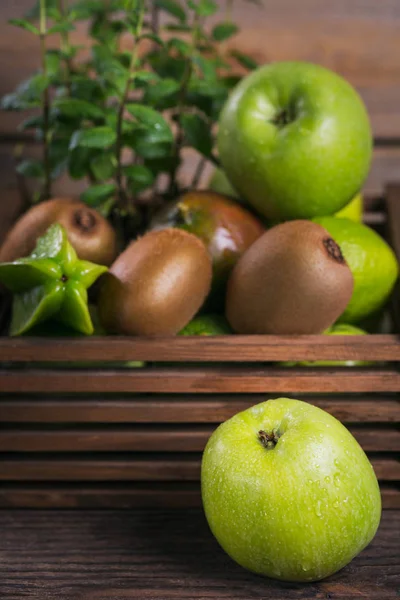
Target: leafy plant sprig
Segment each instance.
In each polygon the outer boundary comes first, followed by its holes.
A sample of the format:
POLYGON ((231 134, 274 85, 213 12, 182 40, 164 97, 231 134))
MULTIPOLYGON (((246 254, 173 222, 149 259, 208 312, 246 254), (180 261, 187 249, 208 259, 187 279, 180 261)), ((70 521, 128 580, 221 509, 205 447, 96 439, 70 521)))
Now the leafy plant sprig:
POLYGON ((118 221, 131 221, 136 228, 144 214, 142 207, 155 199, 176 197, 184 189, 180 176, 186 148, 194 149, 200 157, 191 184, 196 186, 208 161, 219 164, 215 152, 215 126, 221 109, 231 89, 245 72, 258 66, 252 58, 236 50, 229 50, 225 42, 239 31, 232 19, 232 0, 227 0, 225 16, 215 24, 218 3, 212 0, 39 0, 25 19, 13 19, 13 24, 38 37, 41 56, 41 69, 2 100, 2 109, 18 111, 34 110, 35 114, 22 121, 19 127, 20 131, 31 131, 43 145, 41 160, 25 159, 18 164, 18 175, 39 180, 38 200, 50 197, 53 181, 66 171, 74 179, 87 181, 82 200, 118 221), (87 22, 89 35, 84 48, 75 43, 73 33, 79 22, 87 22), (59 38, 58 48, 48 48, 48 38, 55 35, 59 38))

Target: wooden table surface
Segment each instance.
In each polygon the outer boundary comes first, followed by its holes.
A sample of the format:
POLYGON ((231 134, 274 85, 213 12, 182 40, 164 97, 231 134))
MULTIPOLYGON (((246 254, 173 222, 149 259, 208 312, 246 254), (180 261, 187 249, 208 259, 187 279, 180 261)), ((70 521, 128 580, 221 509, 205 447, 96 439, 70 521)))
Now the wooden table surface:
POLYGON ((400 511, 388 510, 384 512, 379 530, 373 543, 347 567, 337 574, 320 583, 303 585, 277 582, 253 575, 236 566, 220 548, 211 535, 202 512, 196 509, 181 510, 87 511, 0 511, 0 600, 120 600, 124 599, 162 600, 176 598, 188 600, 231 599, 250 600, 317 599, 348 600, 355 597, 382 600, 400 597, 400 511))

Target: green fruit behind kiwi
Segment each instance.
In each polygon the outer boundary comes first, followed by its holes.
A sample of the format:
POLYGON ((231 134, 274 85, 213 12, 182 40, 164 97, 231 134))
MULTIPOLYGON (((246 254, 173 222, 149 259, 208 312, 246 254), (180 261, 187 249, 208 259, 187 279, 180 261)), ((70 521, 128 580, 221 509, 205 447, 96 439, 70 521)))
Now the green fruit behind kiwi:
POLYGON ((35 247, 37 239, 44 234, 53 223, 58 222, 66 229, 70 243, 75 249, 80 259, 108 266, 112 263, 117 254, 117 238, 114 230, 105 218, 95 210, 76 200, 67 198, 59 198, 39 203, 28 210, 16 223, 7 236, 0 250, 0 262, 11 262, 19 258, 28 256, 35 247))
POLYGON ((226 316, 234 331, 245 334, 319 334, 332 325, 345 309, 351 297, 353 288, 353 277, 339 247, 324 228, 309 221, 298 220, 277 225, 268 231, 252 245, 240 259, 233 271, 228 284, 226 308, 226 316))
POLYGON ((195 315, 203 303, 210 289, 212 273, 211 260, 202 242, 195 236, 182 230, 170 228, 149 233, 131 244, 118 258, 104 277, 100 291, 98 306, 100 321, 106 331, 131 335, 173 335, 179 332, 195 315))

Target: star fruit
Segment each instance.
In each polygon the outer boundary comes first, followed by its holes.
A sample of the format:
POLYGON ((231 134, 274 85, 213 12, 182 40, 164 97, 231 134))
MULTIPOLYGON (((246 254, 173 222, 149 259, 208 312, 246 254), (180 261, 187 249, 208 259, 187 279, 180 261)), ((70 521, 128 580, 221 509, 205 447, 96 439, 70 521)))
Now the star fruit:
POLYGON ((17 336, 25 333, 37 324, 50 319, 54 319, 86 335, 91 335, 94 329, 88 306, 88 298, 87 289, 97 280, 100 275, 107 271, 107 267, 79 259, 74 249, 68 240, 66 231, 59 223, 52 225, 42 237, 38 239, 36 247, 30 256, 7 263, 0 264, 0 281, 13 293, 12 316, 10 328, 10 336, 17 336))

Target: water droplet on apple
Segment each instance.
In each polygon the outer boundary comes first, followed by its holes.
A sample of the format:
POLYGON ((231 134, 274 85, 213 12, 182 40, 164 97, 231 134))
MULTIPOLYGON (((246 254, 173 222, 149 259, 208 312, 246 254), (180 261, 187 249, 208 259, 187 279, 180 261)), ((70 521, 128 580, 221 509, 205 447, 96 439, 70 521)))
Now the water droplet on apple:
POLYGON ((335 473, 334 478, 334 485, 339 488, 341 486, 341 482, 340 475, 339 473, 335 473))
POLYGON ((340 464, 337 458, 336 460, 335 458, 334 463, 338 468, 340 464))
POLYGON ((325 482, 328 483, 330 483, 331 479, 329 476, 326 476, 325 478, 325 482))
POLYGON ((333 503, 333 506, 336 510, 339 506, 339 501, 337 500, 333 503))
POLYGON ((317 517, 321 517, 322 516, 321 509, 321 501, 318 501, 315 509, 315 513, 317 517))
POLYGON ((307 563, 303 564, 302 563, 301 567, 304 572, 310 571, 311 569, 311 565, 307 563))

